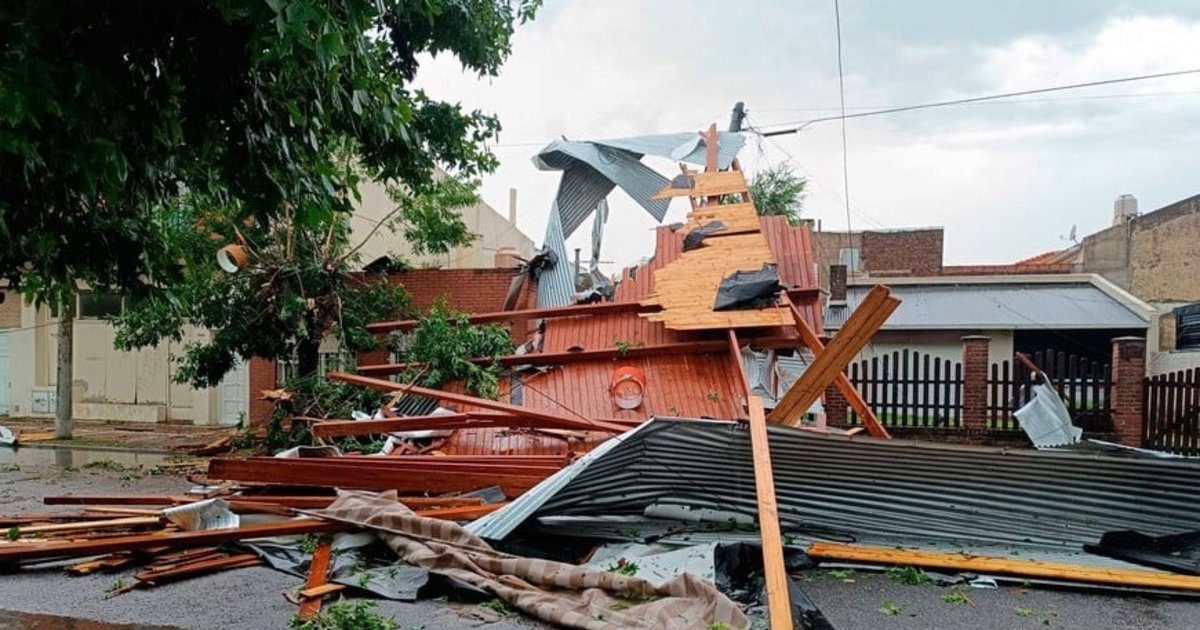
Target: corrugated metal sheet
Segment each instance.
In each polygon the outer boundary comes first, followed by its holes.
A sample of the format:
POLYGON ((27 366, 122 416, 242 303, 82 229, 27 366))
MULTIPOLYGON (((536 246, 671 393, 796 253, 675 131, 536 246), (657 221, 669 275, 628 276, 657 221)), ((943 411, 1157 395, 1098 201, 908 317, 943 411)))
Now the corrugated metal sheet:
MULTIPOLYGON (((880 536, 935 541, 1075 548, 1111 530, 1134 529, 1152 535, 1200 529, 1200 504, 1193 495, 1200 484, 1200 465, 1188 461, 1119 458, 1048 451, 1010 450, 823 435, 772 425, 770 435, 777 496, 785 529, 817 530, 864 538, 880 536)), ((642 514, 651 505, 726 511, 752 517, 757 511, 750 443, 744 424, 656 419, 585 465, 574 464, 573 479, 549 496, 537 490, 510 504, 474 529, 481 536, 503 539, 524 516, 642 514)))
POLYGON ((535 158, 535 163, 541 170, 563 170, 555 203, 561 217, 563 232, 568 237, 576 230, 615 187, 619 187, 658 221, 663 221, 670 200, 651 200, 652 196, 668 184, 667 178, 640 162, 638 154, 589 142, 555 141, 542 150, 535 158))
MULTIPOLYGON (((901 299, 901 305, 883 326, 882 330, 953 329, 1043 329, 1050 328, 1073 329, 1144 329, 1149 325, 1140 316, 1089 283, 1051 284, 903 285, 891 286, 893 294, 901 299)), ((850 312, 847 306, 827 309, 825 326, 830 329, 839 329, 850 312)), ((848 288, 848 304, 859 304, 871 287, 856 286, 848 288)))
POLYGON ((558 259, 554 266, 543 271, 538 278, 537 289, 537 305, 542 308, 569 305, 575 292, 573 265, 567 257, 566 244, 556 204, 551 212, 544 241, 544 248, 554 252, 558 259))
MULTIPOLYGON (((649 135, 636 137, 593 141, 594 143, 617 148, 644 155, 652 155, 676 161, 688 162, 702 166, 706 164, 706 148, 701 134, 692 132, 649 135)), ((728 169, 737 154, 744 145, 746 139, 741 133, 731 132, 718 132, 718 169, 728 169)))
POLYGON ((524 380, 523 406, 588 418, 646 419, 652 416, 681 416, 729 419, 742 416, 738 398, 739 382, 728 353, 684 354, 603 361, 572 362, 524 380), (609 390, 613 373, 620 365, 640 368, 646 376, 644 403, 634 410, 621 410, 614 403, 609 390))

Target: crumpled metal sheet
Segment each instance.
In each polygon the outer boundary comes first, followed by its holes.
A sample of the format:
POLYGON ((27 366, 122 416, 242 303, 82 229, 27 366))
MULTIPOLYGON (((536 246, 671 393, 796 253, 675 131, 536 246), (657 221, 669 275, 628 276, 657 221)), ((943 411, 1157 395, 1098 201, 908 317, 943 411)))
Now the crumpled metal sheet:
MULTIPOLYGON (((784 531, 818 531, 860 538, 903 538, 948 543, 1025 545, 1076 549, 1099 538, 1106 531, 1131 528, 1153 536, 1200 529, 1200 503, 1194 500, 1195 487, 1200 487, 1200 463, 1188 460, 1116 458, 1098 454, 977 447, 825 435, 774 425, 769 430, 780 518, 784 531)), ((650 507, 676 506, 681 510, 756 515, 757 507, 750 440, 745 424, 713 421, 655 419, 594 451, 505 507, 472 524, 472 531, 485 538, 502 539, 531 517, 573 515, 644 515, 650 507)))
POLYGON ((1069 412, 1055 389, 1047 383, 1044 374, 1042 382, 1032 385, 1032 398, 1013 413, 1021 427, 1036 448, 1042 449, 1068 446, 1079 442, 1083 432, 1081 428, 1073 426, 1069 412))

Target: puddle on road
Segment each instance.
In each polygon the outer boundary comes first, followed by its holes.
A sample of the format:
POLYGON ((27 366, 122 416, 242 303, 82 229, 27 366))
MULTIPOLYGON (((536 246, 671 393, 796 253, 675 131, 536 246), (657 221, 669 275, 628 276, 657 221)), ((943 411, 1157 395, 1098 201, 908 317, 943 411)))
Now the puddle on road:
POLYGON ((164 626, 113 624, 89 620, 38 614, 17 613, 0 611, 0 630, 181 630, 174 627, 164 626))
POLYGON ((82 447, 62 448, 48 448, 20 447, 16 448, 0 447, 0 467, 13 464, 24 466, 44 466, 49 465, 65 468, 71 467, 80 468, 89 463, 106 460, 118 463, 127 467, 135 467, 140 466, 151 467, 165 462, 167 458, 161 454, 153 454, 125 451, 114 451, 82 447))

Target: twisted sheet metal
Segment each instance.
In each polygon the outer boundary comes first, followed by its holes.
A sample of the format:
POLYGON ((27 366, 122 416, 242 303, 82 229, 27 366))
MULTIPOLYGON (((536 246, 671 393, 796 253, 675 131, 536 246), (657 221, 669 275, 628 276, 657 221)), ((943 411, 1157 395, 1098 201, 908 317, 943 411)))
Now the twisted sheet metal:
MULTIPOLYGON (((1189 461, 1119 458, 1103 455, 986 448, 824 435, 772 425, 770 439, 780 517, 785 529, 833 530, 865 539, 919 539, 952 543, 1033 545, 1044 548, 1075 548, 1111 530, 1134 529, 1152 535, 1200 529, 1200 503, 1194 497, 1200 482, 1200 465, 1189 461)), ((734 423, 658 419, 650 422, 595 458, 569 466, 571 480, 549 493, 538 488, 473 526, 478 535, 501 539, 528 517, 558 515, 642 515, 651 505, 697 510, 719 510, 749 516, 757 514, 750 443, 746 426, 734 423)))

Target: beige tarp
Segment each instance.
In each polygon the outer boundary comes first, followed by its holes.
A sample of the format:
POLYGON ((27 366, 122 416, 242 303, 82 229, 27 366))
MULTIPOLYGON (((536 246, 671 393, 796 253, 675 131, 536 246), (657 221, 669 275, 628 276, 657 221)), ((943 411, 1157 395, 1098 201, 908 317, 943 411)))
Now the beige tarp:
POLYGON ((513 556, 498 552, 454 522, 422 517, 397 502, 396 492, 379 493, 342 491, 331 507, 313 514, 378 531, 382 539, 407 563, 490 590, 514 607, 532 616, 565 627, 592 630, 615 630, 631 628, 671 630, 706 630, 718 622, 737 629, 748 628, 749 621, 735 603, 719 592, 712 584, 688 573, 658 587, 641 578, 551 561, 513 556))

